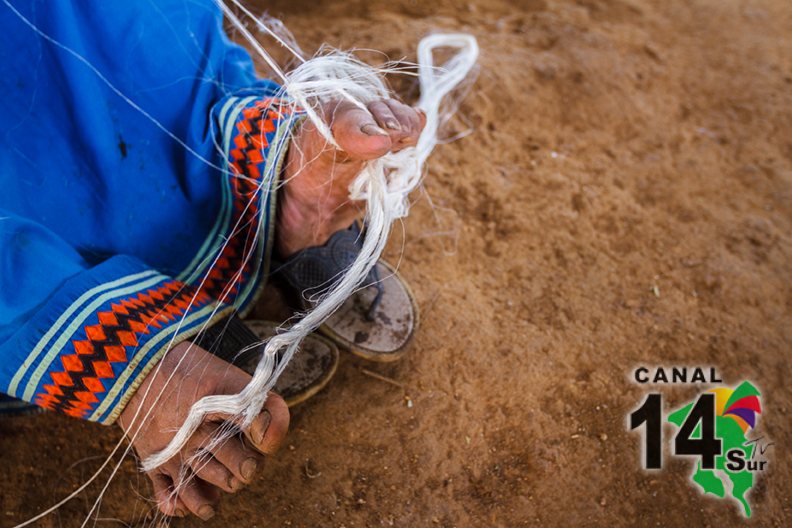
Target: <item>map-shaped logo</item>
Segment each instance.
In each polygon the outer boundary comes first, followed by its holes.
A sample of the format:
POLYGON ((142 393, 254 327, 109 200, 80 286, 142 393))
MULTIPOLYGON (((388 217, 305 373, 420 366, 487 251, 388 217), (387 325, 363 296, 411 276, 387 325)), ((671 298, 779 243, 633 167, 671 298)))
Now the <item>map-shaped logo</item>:
MULTIPOLYGON (((746 494, 754 487, 756 473, 765 469, 767 462, 763 455, 769 444, 759 444, 761 438, 749 439, 746 435, 757 426, 758 414, 762 413, 759 390, 749 382, 744 381, 735 389, 721 387, 709 390, 690 403, 668 414, 668 421, 684 429, 685 423, 696 423, 695 408, 701 397, 709 393, 714 394, 715 411, 714 438, 707 439, 708 433, 705 422, 698 422, 686 442, 693 443, 711 442, 721 447, 715 448, 714 467, 708 469, 703 466, 701 457, 696 462, 695 469, 691 476, 692 480, 705 494, 710 493, 720 498, 731 497, 740 503, 746 517, 751 517, 751 509, 746 494)), ((677 454, 689 454, 681 452, 677 443, 677 454)))

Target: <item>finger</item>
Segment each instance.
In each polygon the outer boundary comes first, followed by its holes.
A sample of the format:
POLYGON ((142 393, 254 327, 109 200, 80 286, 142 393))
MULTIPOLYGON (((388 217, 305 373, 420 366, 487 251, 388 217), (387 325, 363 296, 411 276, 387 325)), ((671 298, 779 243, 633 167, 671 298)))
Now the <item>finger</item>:
POLYGON ((388 99, 383 102, 391 109, 392 113, 396 116, 400 123, 401 128, 410 135, 417 136, 421 130, 421 118, 419 112, 414 108, 394 99, 388 99))
POLYGON ((196 453, 188 462, 190 468, 195 475, 202 480, 223 490, 230 493, 234 493, 243 487, 243 483, 235 477, 233 473, 225 466, 221 463, 208 451, 202 451, 196 453))
POLYGON ((186 507, 174 491, 173 481, 169 476, 158 471, 148 472, 148 475, 152 482, 154 490, 154 496, 159 509, 164 515, 174 517, 184 517, 187 513, 186 507))
MULTIPOLYGON (((245 419, 243 415, 212 414, 205 418, 205 424, 209 422, 232 424, 245 433, 254 449, 263 454, 275 454, 284 441, 289 426, 290 418, 288 407, 282 397, 273 392, 269 392, 263 409, 250 425, 245 427, 245 419)), ((230 380, 227 388, 229 394, 241 392, 246 385, 247 381, 244 377, 240 377, 235 381, 230 380)), ((205 442, 203 440, 206 434, 214 434, 214 430, 201 427, 204 436, 192 447, 196 449, 204 446, 205 442)), ((237 475, 235 468, 227 466, 233 472, 237 475)), ((217 453, 210 449, 217 459, 217 453)))
POLYGON ((407 113, 412 110, 408 107, 400 108, 396 107, 399 103, 392 104, 393 108, 398 108, 399 116, 398 118, 390 105, 384 100, 380 100, 370 104, 368 108, 379 124, 384 127, 389 134, 391 139, 391 150, 396 152, 410 145, 410 136, 415 125, 407 113))
POLYGON ((247 446, 240 435, 234 435, 222 443, 213 447, 212 451, 213 457, 233 474, 234 478, 244 484, 248 484, 252 482, 256 473, 263 465, 263 456, 247 446))
POLYGON ((389 99, 384 102, 399 120, 402 131, 398 139, 391 147, 394 152, 402 149, 408 146, 413 146, 417 144, 418 138, 422 129, 419 113, 413 108, 393 99, 389 99))
POLYGON ((358 107, 349 102, 342 102, 336 106, 331 115, 330 127, 337 144, 345 152, 353 159, 360 160, 369 160, 384 156, 391 148, 392 141, 388 132, 378 125, 373 116, 366 110, 358 107))
MULTIPOLYGON (((223 489, 235 491, 251 481, 259 464, 260 455, 246 447, 233 427, 227 426, 234 423, 230 417, 226 417, 226 423, 204 423, 196 430, 188 445, 188 449, 192 452, 198 453, 205 452, 211 454, 212 458, 225 470, 226 474, 214 473, 205 480, 223 489), (224 479, 222 483, 216 483, 220 479, 224 479)), ((195 456, 194 456, 189 462, 192 469, 195 456)), ((223 421, 223 417, 215 417, 216 421, 223 421)), ((213 465, 206 470, 213 471, 213 465)), ((196 466, 200 466, 200 462, 196 462, 196 466)))
POLYGON ((291 418, 289 414, 289 407, 281 397, 273 392, 270 392, 264 405, 264 410, 269 416, 269 423, 265 425, 265 420, 253 421, 248 436, 255 449, 267 455, 274 455, 278 450, 286 439, 286 434, 289 430, 289 422, 291 418))
POLYGON ((180 499, 189 511, 203 520, 207 520, 211 518, 216 514, 213 505, 219 498, 219 490, 215 487, 197 478, 189 471, 185 469, 181 472, 180 479, 177 484, 175 489, 180 499))
POLYGON ((207 421, 230 423, 242 430, 256 450, 263 454, 271 455, 276 453, 284 441, 289 426, 290 416, 287 404, 277 393, 270 392, 261 413, 255 418, 249 427, 244 428, 244 416, 213 414, 208 417, 207 421))
POLYGON ((286 403, 281 396, 270 391, 263 410, 253 421, 250 427, 245 432, 253 447, 263 454, 271 455, 276 453, 285 440, 290 421, 290 414, 286 403))
POLYGON ((379 126, 388 132, 392 138, 394 133, 400 134, 402 130, 402 127, 394 114, 388 105, 380 100, 370 103, 367 107, 379 126))

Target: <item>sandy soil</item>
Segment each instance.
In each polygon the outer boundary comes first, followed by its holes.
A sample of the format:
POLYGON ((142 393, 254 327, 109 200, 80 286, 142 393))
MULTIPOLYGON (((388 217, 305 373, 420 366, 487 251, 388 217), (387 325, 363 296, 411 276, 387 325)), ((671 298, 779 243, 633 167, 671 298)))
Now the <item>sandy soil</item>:
MULTIPOLYGON (((764 392, 761 431, 776 442, 769 471, 751 495, 755 526, 788 526, 792 523, 791 394, 788 382, 792 322, 792 3, 785 0, 608 1, 480 0, 471 1, 363 0, 342 1, 280 0, 258 3, 284 19, 307 50, 319 44, 379 48, 394 58, 412 58, 420 36, 436 30, 465 30, 478 36, 482 49, 480 76, 452 126, 451 134, 473 128, 475 133, 437 150, 424 188, 402 233, 395 233, 389 257, 397 261, 403 243, 402 272, 413 285, 423 310, 423 325, 412 353, 397 366, 369 366, 346 355, 331 387, 295 412, 287 447, 254 486, 222 504, 219 515, 204 526, 735 526, 745 523, 735 504, 701 496, 688 481, 689 462, 669 462, 661 474, 647 474, 638 468, 639 436, 626 431, 625 417, 643 398, 643 390, 629 382, 628 375, 637 364, 713 364, 729 384, 753 379, 764 392), (362 374, 364 366, 404 383, 405 390, 362 374)), ((22 521, 71 491, 100 464, 120 432, 50 414, 0 423, 0 527, 22 521)), ((148 510, 148 484, 128 459, 105 497, 98 526, 138 526, 148 510)), ((78 527, 97 492, 95 487, 39 524, 46 527, 78 527)), ((697 389, 666 390, 668 408, 696 394, 697 389)), ((408 82, 395 83, 405 98, 415 96, 408 82)), ((202 526, 199 521, 183 521, 173 526, 202 526)))

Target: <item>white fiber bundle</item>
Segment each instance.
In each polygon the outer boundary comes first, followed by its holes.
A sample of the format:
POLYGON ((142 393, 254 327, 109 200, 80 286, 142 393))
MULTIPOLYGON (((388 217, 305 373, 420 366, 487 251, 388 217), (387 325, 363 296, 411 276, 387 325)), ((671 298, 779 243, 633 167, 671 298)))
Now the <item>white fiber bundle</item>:
MULTIPOLYGON (((366 234, 362 249, 352 265, 305 316, 282 333, 270 339, 266 345, 253 377, 243 391, 234 395, 206 396, 194 404, 185 422, 166 448, 143 462, 142 469, 146 471, 156 468, 178 454, 206 416, 217 413, 241 416, 246 427, 260 413, 268 394, 305 337, 326 321, 360 286, 383 252, 393 221, 408 214, 408 195, 420 182, 424 163, 437 143, 437 132, 440 122, 440 105, 443 98, 463 80, 475 64, 478 54, 478 46, 473 36, 462 34, 435 34, 422 39, 418 49, 418 66, 421 94, 418 107, 426 113, 427 122, 417 145, 369 162, 350 187, 350 199, 366 201, 366 234), (433 63, 433 51, 440 47, 458 49, 457 53, 444 65, 436 68, 433 63)), ((318 109, 323 103, 344 98, 365 110, 367 103, 391 96, 377 70, 344 53, 334 52, 305 61, 293 71, 283 75, 285 93, 295 108, 301 108, 330 144, 336 145, 329 128, 321 119, 318 109)), ((260 45, 251 37, 258 52, 270 66, 277 68, 272 59, 260 45)), ((221 3, 232 22, 240 26, 234 15, 221 3)), ((250 35, 247 30, 241 25, 242 34, 250 35)))

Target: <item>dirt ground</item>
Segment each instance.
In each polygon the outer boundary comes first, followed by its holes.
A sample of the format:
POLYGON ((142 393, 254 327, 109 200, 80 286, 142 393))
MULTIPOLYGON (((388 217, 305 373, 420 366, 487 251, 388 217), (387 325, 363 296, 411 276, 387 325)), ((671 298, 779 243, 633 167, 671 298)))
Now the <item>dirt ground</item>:
MULTIPOLYGON (((750 526, 792 525, 792 467, 790 463, 792 394, 788 382, 792 332, 792 4, 787 0, 600 1, 509 0, 353 0, 347 1, 281 0, 256 3, 284 20, 306 50, 321 44, 382 49, 393 59, 413 59, 419 37, 438 30, 467 31, 479 38, 481 73, 447 134, 474 132, 458 141, 438 148, 404 231, 395 232, 389 255, 412 285, 422 306, 422 327, 410 356, 394 366, 371 366, 346 355, 331 387, 295 411, 286 449, 270 462, 257 484, 222 503, 217 517, 206 524, 193 520, 173 522, 180 527, 549 526, 736 526, 746 523, 735 503, 702 496, 688 480, 692 463, 668 460, 664 472, 649 474, 639 468, 639 434, 627 432, 625 417, 643 400, 645 389, 630 383, 629 374, 636 365, 714 365, 728 384, 752 379, 763 392, 759 431, 774 441, 770 467, 750 496, 755 513, 750 526), (363 374, 365 367, 399 381, 404 389, 363 374)), ((0 423, 0 527, 20 523, 67 494, 93 472, 120 436, 120 431, 49 414, 0 423)), ((97 526, 139 526, 150 508, 148 483, 128 459, 105 497, 97 526)), ((99 488, 93 487, 38 525, 48 527, 79 527, 99 488)), ((690 387, 664 391, 667 410, 702 390, 690 387)), ((415 97, 409 82, 397 81, 402 97, 415 97)))

